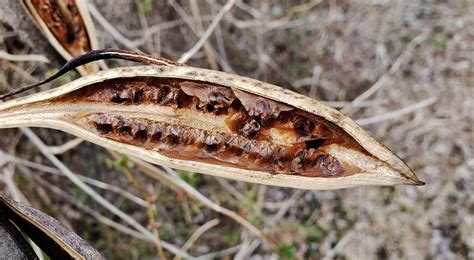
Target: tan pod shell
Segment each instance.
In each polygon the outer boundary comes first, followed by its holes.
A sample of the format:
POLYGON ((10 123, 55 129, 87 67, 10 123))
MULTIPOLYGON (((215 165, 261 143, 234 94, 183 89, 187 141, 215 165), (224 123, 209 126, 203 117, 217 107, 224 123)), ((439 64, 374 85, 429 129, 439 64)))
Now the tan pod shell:
MULTIPOLYGON (((139 66, 137 67, 125 67, 103 71, 83 77, 60 87, 0 104, 0 128, 27 126, 32 127, 44 127, 62 130, 107 148, 157 164, 190 171, 255 183, 312 190, 327 190, 369 185, 393 185, 404 184, 419 185, 423 184, 400 158, 369 135, 351 119, 334 109, 324 105, 313 99, 279 87, 252 79, 227 73, 192 67, 166 66, 139 66), (207 160, 190 160, 177 155, 167 156, 166 151, 148 148, 133 142, 127 143, 90 130, 83 122, 84 118, 95 118, 102 113, 108 113, 115 116, 111 118, 140 118, 144 122, 168 119, 172 125, 183 114, 173 108, 148 105, 135 105, 109 104, 106 100, 83 104, 82 97, 63 99, 71 93, 83 93, 78 91, 91 85, 118 79, 133 79, 138 77, 162 80, 172 80, 196 82, 203 85, 213 85, 246 93, 259 99, 276 101, 280 113, 292 113, 290 109, 313 115, 328 121, 327 125, 335 125, 356 144, 351 146, 333 144, 324 146, 324 152, 351 169, 358 169, 352 173, 330 176, 304 176, 300 174, 282 173, 278 171, 262 170, 255 167, 241 167, 226 163, 217 163, 207 160), (170 113, 165 119, 159 113, 170 113)), ((188 124, 209 129, 215 115, 195 114, 186 118, 188 124)), ((187 91, 194 86, 185 83, 187 91)), ((134 133, 140 130, 140 121, 134 133)), ((203 96, 201 92, 195 95, 203 96)))

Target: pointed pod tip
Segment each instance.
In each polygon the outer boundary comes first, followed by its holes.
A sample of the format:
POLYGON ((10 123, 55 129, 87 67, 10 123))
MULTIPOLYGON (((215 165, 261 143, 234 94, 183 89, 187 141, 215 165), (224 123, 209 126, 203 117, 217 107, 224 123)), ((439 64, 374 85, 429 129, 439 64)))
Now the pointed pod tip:
POLYGON ((420 180, 419 180, 414 184, 417 186, 424 186, 426 183, 420 180))
POLYGON ((406 180, 405 184, 417 186, 424 186, 426 183, 420 180, 415 176, 414 176, 407 179, 406 180))

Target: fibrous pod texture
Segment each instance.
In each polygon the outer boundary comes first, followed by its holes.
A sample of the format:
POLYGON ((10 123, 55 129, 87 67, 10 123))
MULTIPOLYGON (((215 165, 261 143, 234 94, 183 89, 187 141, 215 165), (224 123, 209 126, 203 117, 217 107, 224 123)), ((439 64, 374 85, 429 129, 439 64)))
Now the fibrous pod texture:
POLYGON ((0 128, 24 126, 48 127, 65 131, 105 147, 158 164, 218 176, 257 183, 306 189, 333 189, 367 185, 422 184, 404 162, 393 153, 371 137, 350 119, 339 112, 305 96, 259 81, 226 73, 184 66, 144 66, 113 69, 86 76, 55 89, 16 99, 0 105, 0 128))

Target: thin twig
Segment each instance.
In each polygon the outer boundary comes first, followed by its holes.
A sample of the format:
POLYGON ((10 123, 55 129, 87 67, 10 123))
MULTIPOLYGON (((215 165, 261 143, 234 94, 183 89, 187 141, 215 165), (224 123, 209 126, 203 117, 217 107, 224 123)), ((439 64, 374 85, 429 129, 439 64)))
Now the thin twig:
POLYGON ((50 62, 45 56, 37 54, 22 54, 24 55, 12 54, 5 52, 7 51, 0 50, 0 59, 8 60, 11 61, 15 62, 32 61, 45 63, 49 63, 50 62))
MULTIPOLYGON (((141 225, 134 219, 119 209, 108 201, 95 191, 82 181, 72 172, 56 157, 48 151, 48 147, 44 144, 34 132, 27 128, 20 128, 21 130, 40 151, 49 160, 59 169, 77 186, 90 196, 97 202, 111 212, 152 240, 156 242, 156 238, 151 232, 141 225)), ((189 255, 185 254, 179 250, 175 247, 170 247, 166 242, 162 241, 161 242, 164 248, 173 253, 180 256, 185 257, 190 257, 189 255)))
MULTIPOLYGON (((207 222, 203 225, 201 226, 192 234, 188 240, 181 248, 182 251, 187 252, 192 246, 199 237, 207 231, 220 223, 219 219, 215 218, 217 219, 213 219, 207 222)), ((178 259, 180 258, 176 258, 174 259, 178 259)))
POLYGON ((429 98, 411 105, 407 106, 403 108, 392 111, 379 115, 371 117, 355 120, 358 124, 363 126, 367 125, 381 122, 402 116, 408 113, 414 112, 414 111, 422 109, 433 104, 437 101, 437 97, 432 97, 430 98, 429 98))
POLYGON ((204 204, 204 205, 217 212, 227 216, 234 220, 243 226, 262 240, 267 242, 270 246, 275 247, 276 245, 272 239, 268 237, 260 230, 244 218, 238 214, 226 208, 222 207, 205 196, 195 189, 190 185, 184 181, 172 170, 170 168, 164 167, 162 168, 167 172, 165 173, 154 166, 137 158, 131 157, 131 160, 141 167, 148 169, 145 173, 151 177, 156 179, 160 181, 164 181, 183 190, 187 194, 192 197, 204 204))
MULTIPOLYGON (((298 190, 293 193, 293 194, 281 207, 277 213, 268 221, 268 225, 271 226, 276 226, 281 220, 286 213, 291 207, 296 205, 296 201, 303 195, 304 191, 302 190, 298 190)), ((247 246, 241 248, 235 258, 242 257, 244 258, 249 256, 259 245, 260 241, 254 239, 249 242, 247 246)))
POLYGON ((233 254, 236 252, 240 249, 242 245, 237 245, 223 250, 211 253, 197 257, 196 259, 204 260, 213 259, 229 259, 231 258, 226 258, 226 256, 233 254))
POLYGON ((62 154, 76 147, 83 142, 83 139, 79 138, 75 138, 61 145, 57 146, 50 146, 48 147, 49 151, 53 154, 62 154))
POLYGON ((415 47, 422 43, 427 37, 430 34, 431 30, 425 30, 412 40, 386 73, 374 84, 368 89, 361 94, 356 98, 347 106, 342 109, 341 108, 341 112, 348 114, 355 112, 357 108, 355 105, 367 99, 385 85, 385 84, 389 79, 400 67, 404 63, 408 60, 413 51, 415 47))
POLYGON ((296 14, 308 11, 317 5, 322 1, 320 0, 312 0, 307 3, 299 5, 292 6, 283 17, 275 20, 266 21, 261 19, 255 19, 243 21, 237 19, 230 15, 228 19, 237 27, 240 29, 245 29, 253 27, 264 27, 267 29, 275 29, 273 28, 284 26, 288 24, 296 14))
MULTIPOLYGON (((198 4, 196 0, 190 0, 190 3, 192 15, 195 22, 198 33, 202 34, 203 30, 204 30, 202 22, 198 4)), ((210 43, 206 40, 203 47, 210 67, 212 69, 217 71, 218 67, 213 54, 210 43)))
MULTIPOLYGON (((138 205, 147 208, 147 202, 131 193, 121 188, 92 178, 75 173, 82 181, 98 188, 109 191, 113 192, 130 200, 138 205)), ((19 158, 9 154, 3 153, 5 152, 0 151, 0 156, 7 161, 20 165, 35 169, 40 171, 65 177, 65 175, 61 171, 56 168, 51 167, 19 158)))
POLYGON ((141 51, 137 46, 135 42, 130 40, 121 34, 112 24, 107 21, 93 4, 89 2, 88 7, 92 17, 104 28, 106 32, 110 33, 111 36, 120 43, 124 45, 127 48, 138 52, 142 52, 141 51))
MULTIPOLYGON (((123 171, 129 180, 135 187, 135 188, 141 192, 143 197, 147 200, 147 207, 148 225, 150 229, 151 227, 152 232, 157 239, 155 245, 157 252, 161 259, 167 259, 163 251, 162 247, 160 243, 160 239, 158 229, 158 225, 155 219, 157 215, 156 208, 153 204, 153 196, 149 195, 144 186, 134 175, 127 167, 123 167, 123 171)), ((117 158, 118 154, 114 152, 110 152, 117 158)))
POLYGON ((150 240, 148 237, 137 231, 121 224, 101 214, 95 210, 86 205, 71 195, 59 188, 36 175, 31 175, 25 172, 27 174, 37 182, 55 194, 66 200, 68 202, 74 205, 79 209, 90 215, 103 224, 113 228, 123 233, 142 240, 153 243, 154 241, 150 240))
POLYGON ((210 36, 216 27, 223 17, 233 6, 235 4, 235 0, 229 0, 222 8, 220 11, 213 20, 209 27, 207 29, 196 44, 189 50, 182 55, 178 62, 182 63, 186 63, 190 58, 196 54, 199 49, 200 49, 210 36))

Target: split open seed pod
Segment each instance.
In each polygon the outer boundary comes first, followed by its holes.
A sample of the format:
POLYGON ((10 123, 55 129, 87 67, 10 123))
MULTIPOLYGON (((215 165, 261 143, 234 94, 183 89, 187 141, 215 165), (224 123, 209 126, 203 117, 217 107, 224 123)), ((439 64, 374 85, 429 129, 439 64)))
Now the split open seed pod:
MULTIPOLYGON (((67 1, 55 0, 22 0, 23 5, 36 25, 49 42, 65 60, 69 60, 80 55, 99 48, 95 28, 87 8, 87 0, 71 0, 67 1)), ((77 69, 81 75, 86 75, 93 72, 99 71, 99 66, 95 63, 91 63, 77 69)))
POLYGON ((69 230, 57 220, 38 210, 24 205, 11 199, 2 193, 0 193, 0 226, 2 231, 0 234, 4 235, 2 242, 7 243, 12 240, 14 241, 9 248, 2 248, 8 252, 2 251, 2 258, 9 258, 9 256, 14 258, 39 259, 26 240, 23 234, 27 236, 39 246, 43 252, 47 254, 52 259, 104 259, 102 255, 95 249, 73 232, 69 230))
MULTIPOLYGON (((47 127, 67 132, 107 148, 157 164, 175 168, 255 183, 297 188, 326 190, 367 185, 423 184, 400 158, 369 135, 352 120, 338 111, 307 97, 279 87, 241 76, 210 70, 184 66, 138 54, 134 56, 128 52, 121 52, 125 58, 168 65, 128 67, 107 70, 83 77, 57 88, 9 101, 0 105, 0 128, 28 126, 33 127, 47 127)), ((102 52, 108 55, 116 55, 116 52, 102 52)), ((100 55, 100 51, 92 55, 100 55)))

